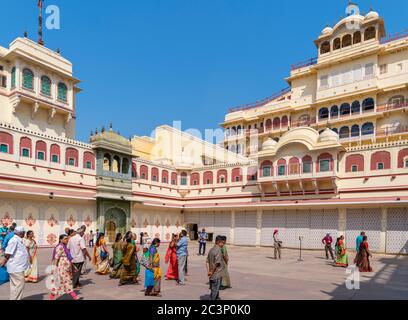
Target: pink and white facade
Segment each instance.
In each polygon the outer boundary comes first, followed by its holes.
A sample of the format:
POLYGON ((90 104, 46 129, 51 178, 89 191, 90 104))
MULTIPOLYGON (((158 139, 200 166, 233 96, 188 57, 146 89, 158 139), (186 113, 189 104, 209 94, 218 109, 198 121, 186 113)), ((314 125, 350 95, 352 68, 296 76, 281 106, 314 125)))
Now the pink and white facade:
POLYGON ((296 248, 302 235, 304 248, 321 249, 321 240, 328 231, 333 235, 344 234, 349 247, 353 247, 356 235, 362 230, 367 231, 373 251, 396 254, 408 252, 408 104, 408 35, 386 38, 384 23, 377 13, 371 12, 365 16, 348 16, 332 28, 326 27, 315 42, 319 57, 293 66, 287 81, 290 87, 274 96, 254 104, 230 110, 224 120, 225 137, 224 146, 214 145, 167 126, 157 127, 154 137, 135 137, 129 141, 109 129, 93 134, 89 143, 75 141, 76 99, 78 80, 73 77, 71 63, 58 54, 25 38, 18 38, 7 48, 0 47, 0 91, 0 217, 5 225, 14 221, 34 231, 41 246, 53 245, 66 226, 74 228, 86 224, 90 230, 104 229, 110 239, 118 231, 130 229, 137 233, 144 231, 165 241, 184 227, 193 233, 204 226, 210 233, 226 235, 234 245, 271 246, 273 229, 280 229, 285 246, 296 248), (347 26, 350 21, 359 27, 351 32, 347 26))

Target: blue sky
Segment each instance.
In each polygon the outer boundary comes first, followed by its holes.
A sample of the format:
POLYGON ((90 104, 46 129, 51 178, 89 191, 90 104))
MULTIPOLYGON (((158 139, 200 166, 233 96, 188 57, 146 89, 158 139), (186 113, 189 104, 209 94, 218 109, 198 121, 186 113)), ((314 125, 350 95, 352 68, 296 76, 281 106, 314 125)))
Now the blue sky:
MULTIPOLYGON (((82 81, 77 107, 77 139, 87 140, 91 129, 112 123, 124 135, 149 135, 155 126, 181 120, 183 129, 194 128, 201 130, 217 127, 223 121, 227 108, 262 99, 287 86, 284 78, 288 75, 291 64, 317 56, 313 41, 328 22, 331 26, 345 15, 346 0, 281 1, 263 0, 115 0, 46 0, 45 5, 58 5, 61 11, 61 30, 44 30, 46 46, 53 49, 61 48, 63 55, 74 63, 74 75, 82 81)), ((0 45, 7 46, 16 36, 22 36, 26 29, 30 38, 36 38, 37 22, 37 0, 18 0, 2 4, 8 13, 2 16, 0 32, 0 45)), ((394 33, 408 28, 408 0, 362 0, 357 2, 365 13, 372 6, 385 20, 387 33, 394 33)))

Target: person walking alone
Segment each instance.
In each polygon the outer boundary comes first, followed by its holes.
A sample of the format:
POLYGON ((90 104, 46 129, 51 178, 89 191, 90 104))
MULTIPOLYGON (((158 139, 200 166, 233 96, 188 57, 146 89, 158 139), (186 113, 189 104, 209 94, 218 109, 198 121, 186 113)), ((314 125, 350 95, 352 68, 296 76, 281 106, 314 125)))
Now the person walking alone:
POLYGON ((7 265, 7 272, 9 273, 10 281, 10 300, 22 300, 25 283, 25 272, 30 268, 29 259, 29 255, 25 245, 24 244, 23 239, 25 235, 25 231, 24 227, 16 227, 14 230, 14 236, 10 240, 5 251, 5 258, 1 266, 7 265))
POLYGON ((281 258, 281 252, 282 242, 279 237, 278 234, 278 230, 275 230, 274 233, 273 237, 274 243, 274 258, 275 260, 279 258, 280 260, 281 258))
POLYGON ((185 285, 185 267, 187 262, 188 250, 187 230, 183 230, 180 234, 180 239, 177 244, 177 249, 178 271, 179 276, 178 280, 178 284, 181 285, 185 285))
POLYGON ((325 246, 326 260, 330 259, 329 258, 329 252, 333 261, 335 260, 333 252, 332 245, 333 240, 329 233, 322 239, 322 242, 325 246))
POLYGON ((223 236, 217 236, 216 238, 214 247, 209 251, 207 258, 207 265, 206 263, 210 284, 210 288, 211 292, 210 296, 210 300, 214 301, 217 300, 221 300, 219 296, 219 291, 222 283, 222 279, 225 275, 225 264, 223 256, 221 251, 225 243, 223 236))
POLYGON ((206 247, 206 243, 208 236, 205 229, 203 228, 201 232, 199 234, 199 254, 197 255, 205 255, 206 247))

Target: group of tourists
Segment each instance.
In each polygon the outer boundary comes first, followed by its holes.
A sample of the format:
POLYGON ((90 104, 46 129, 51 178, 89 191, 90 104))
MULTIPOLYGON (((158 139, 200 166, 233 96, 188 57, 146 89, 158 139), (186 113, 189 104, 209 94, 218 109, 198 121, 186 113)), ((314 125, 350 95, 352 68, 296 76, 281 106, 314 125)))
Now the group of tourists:
MULTIPOLYGON (((330 234, 327 234, 322 240, 322 242, 325 246, 326 259, 329 260, 329 253, 331 258, 334 262, 335 266, 341 267, 345 267, 345 268, 349 266, 349 254, 346 247, 345 239, 343 235, 337 238, 335 245, 335 255, 334 257, 332 246, 333 240, 330 234)), ((372 268, 370 264, 370 258, 373 256, 369 249, 368 238, 364 230, 356 239, 356 251, 357 253, 353 263, 358 267, 360 272, 373 272, 372 268)))

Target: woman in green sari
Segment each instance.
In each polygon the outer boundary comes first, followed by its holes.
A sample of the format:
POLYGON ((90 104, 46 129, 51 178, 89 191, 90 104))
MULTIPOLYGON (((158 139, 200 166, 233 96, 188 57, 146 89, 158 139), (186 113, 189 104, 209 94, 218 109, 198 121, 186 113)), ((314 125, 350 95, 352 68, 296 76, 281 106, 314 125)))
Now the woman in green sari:
POLYGON ((223 290, 231 288, 231 283, 229 274, 228 269, 229 256, 228 255, 227 247, 225 244, 227 241, 227 237, 223 236, 224 245, 221 249, 225 265, 225 274, 222 278, 222 281, 220 289, 223 290))
POLYGON ((348 255, 344 239, 344 238, 343 234, 340 238, 338 238, 335 246, 336 256, 336 261, 335 265, 341 267, 348 267, 348 261, 349 255, 348 255))
POLYGON ((123 248, 123 254, 122 263, 119 286, 130 284, 137 284, 136 269, 136 247, 132 243, 132 235, 130 234, 125 237, 126 242, 123 248))
POLYGON ((122 264, 123 252, 123 248, 124 244, 122 238, 122 234, 117 232, 114 244, 112 246, 113 253, 113 257, 111 263, 112 270, 110 276, 111 279, 119 279, 120 277, 122 264))

